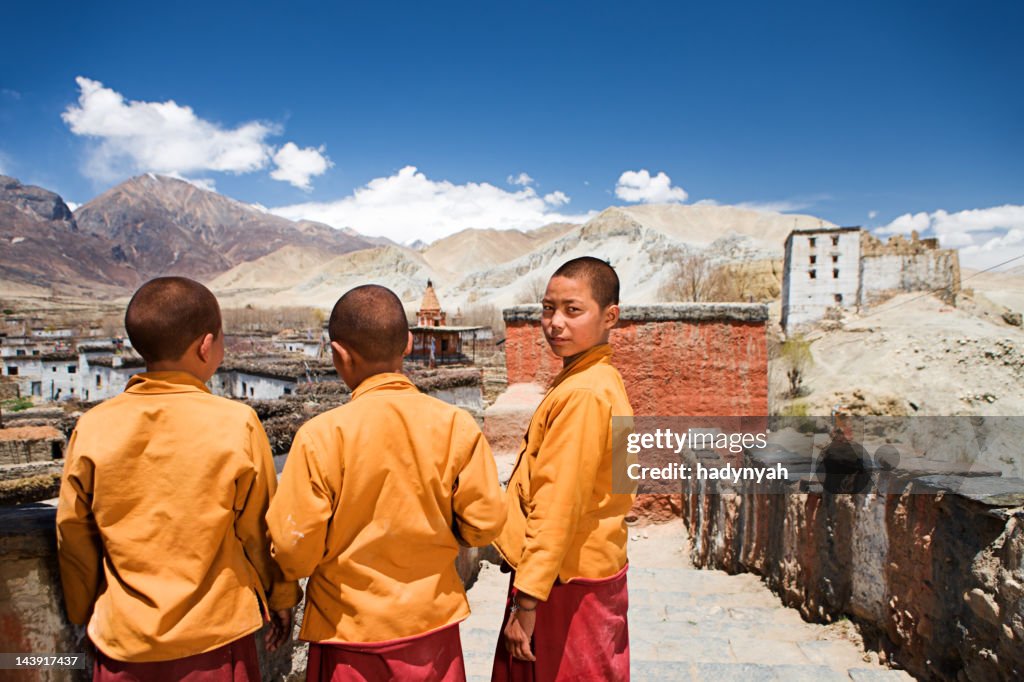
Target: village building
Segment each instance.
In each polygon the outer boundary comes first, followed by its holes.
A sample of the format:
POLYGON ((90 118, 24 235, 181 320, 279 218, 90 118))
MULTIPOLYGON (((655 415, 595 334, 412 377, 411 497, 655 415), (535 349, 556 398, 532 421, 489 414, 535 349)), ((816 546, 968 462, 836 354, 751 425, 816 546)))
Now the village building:
POLYGON ((255 400, 274 400, 293 394, 299 382, 296 376, 287 373, 251 368, 244 369, 222 368, 210 380, 211 392, 225 397, 255 400))
POLYGON ((409 359, 433 366, 439 364, 470 363, 475 361, 476 344, 485 336, 485 327, 449 325, 447 312, 442 309, 431 280, 428 280, 420 307, 416 314, 417 323, 409 329, 413 336, 413 347, 409 359))
POLYGON ((273 338, 271 343, 273 347, 287 352, 300 353, 308 358, 316 359, 321 357, 329 347, 325 330, 321 330, 318 336, 309 331, 304 334, 297 333, 293 330, 285 330, 273 338))
POLYGON ((83 384, 82 395, 84 400, 97 401, 108 399, 121 393, 133 375, 146 371, 145 363, 140 357, 133 355, 104 355, 96 357, 88 358, 86 368, 81 375, 83 384))
MULTIPOLYGON (((66 441, 65 435, 53 426, 20 426, 9 428, 0 428, 0 467, 5 467, 1 472, 14 471, 5 468, 28 464, 47 462, 63 458, 66 441)), ((0 472, 0 480, 6 480, 9 476, 0 472)))
POLYGON ((896 293, 908 291, 933 291, 953 304, 960 288, 960 273, 958 255, 955 249, 940 249, 937 238, 920 239, 915 231, 909 239, 898 234, 883 242, 860 227, 837 227, 792 231, 786 239, 782 295, 782 325, 787 331, 823 319, 830 310, 855 310, 896 293))

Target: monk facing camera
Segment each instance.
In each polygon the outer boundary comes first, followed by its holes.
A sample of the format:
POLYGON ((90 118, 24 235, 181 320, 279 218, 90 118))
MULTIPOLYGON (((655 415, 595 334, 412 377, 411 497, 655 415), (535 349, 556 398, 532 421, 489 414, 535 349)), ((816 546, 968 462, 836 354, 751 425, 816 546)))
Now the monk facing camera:
POLYGON ((507 489, 510 498, 507 521, 495 545, 512 573, 506 610, 493 664, 492 681, 629 680, 626 567, 627 516, 635 496, 612 493, 612 418, 633 416, 622 380, 610 361, 612 352, 607 340, 619 317, 619 280, 611 265, 594 257, 582 257, 563 264, 550 278, 543 298, 542 329, 550 348, 564 363, 532 417, 507 489))
POLYGON ((297 582, 287 582, 271 557, 264 518, 277 484, 269 444, 255 412, 246 405, 212 395, 205 385, 223 360, 224 344, 219 305, 211 292, 199 283, 182 277, 162 277, 146 283, 131 297, 124 324, 133 346, 146 362, 146 371, 131 378, 122 394, 91 409, 79 419, 68 446, 57 512, 57 537, 62 582, 69 620, 84 625, 97 651, 93 679, 99 682, 192 680, 241 682, 260 679, 254 633, 270 622, 265 645, 273 651, 290 636, 293 608, 301 597, 297 582))
POLYGON ((351 402, 311 419, 296 433, 268 519, 274 555, 288 579, 309 576, 300 638, 310 642, 306 680, 382 681, 387 680, 453 682, 466 679, 458 626, 469 614, 468 600, 454 564, 460 545, 483 546, 494 540, 505 520, 505 507, 491 450, 469 413, 421 393, 400 370, 412 343, 404 308, 396 295, 384 287, 370 285, 354 288, 339 299, 330 316, 329 329, 334 367, 352 391, 351 402))

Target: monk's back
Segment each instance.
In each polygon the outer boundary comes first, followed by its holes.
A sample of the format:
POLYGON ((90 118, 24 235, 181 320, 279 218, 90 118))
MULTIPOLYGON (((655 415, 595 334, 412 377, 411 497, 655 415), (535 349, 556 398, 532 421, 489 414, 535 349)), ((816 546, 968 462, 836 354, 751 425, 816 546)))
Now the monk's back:
MULTIPOLYGON (((460 545, 453 530, 453 510, 460 506, 453 498, 461 472, 479 468, 481 462, 470 463, 470 458, 491 458, 475 421, 467 412, 421 393, 400 373, 373 376, 358 387, 351 402, 313 419, 298 431, 282 481, 282 504, 294 504, 303 497, 294 486, 307 480, 323 501, 322 512, 296 506, 284 521, 270 519, 276 547, 287 571, 303 574, 304 554, 315 563, 307 588, 307 600, 317 608, 307 611, 301 636, 311 641, 380 642, 422 634, 465 618, 470 613, 461 581, 453 565, 460 545), (322 545, 305 537, 306 527, 325 534, 322 545), (329 516, 324 532, 313 521, 320 512, 329 516), (309 468, 299 476, 299 465, 309 468)), ((481 517, 491 527, 505 514, 496 491, 479 498, 494 507, 481 517)), ((480 485, 491 478, 474 473, 462 485, 480 485)))

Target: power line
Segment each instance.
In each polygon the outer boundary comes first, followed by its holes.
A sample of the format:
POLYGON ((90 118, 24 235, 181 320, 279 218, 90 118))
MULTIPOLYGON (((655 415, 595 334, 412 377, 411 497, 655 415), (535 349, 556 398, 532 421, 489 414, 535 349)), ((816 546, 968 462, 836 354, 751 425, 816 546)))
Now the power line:
MULTIPOLYGON (((860 316, 862 320, 885 311, 889 311, 925 297, 941 292, 949 290, 951 286, 945 286, 928 291, 894 305, 887 307, 883 310, 879 309, 860 316)), ((1024 258, 1024 252, 1009 259, 985 269, 979 271, 961 280, 961 284, 966 281, 978 275, 991 271, 1020 259, 1024 258)))

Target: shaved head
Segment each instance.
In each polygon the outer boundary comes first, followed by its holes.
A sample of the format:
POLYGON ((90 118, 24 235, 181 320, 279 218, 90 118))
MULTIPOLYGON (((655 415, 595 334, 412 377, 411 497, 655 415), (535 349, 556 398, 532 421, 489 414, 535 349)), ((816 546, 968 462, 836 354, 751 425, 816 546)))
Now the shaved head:
POLYGON ((200 283, 184 277, 161 277, 149 281, 137 290, 129 303, 125 317, 125 328, 135 350, 149 363, 180 359, 195 340, 208 334, 216 336, 221 333, 222 322, 219 305, 214 295, 200 283))
POLYGON ((565 278, 586 281, 593 297, 602 309, 610 305, 619 303, 619 280, 615 270, 605 261, 594 257, 586 256, 568 261, 559 267, 551 277, 561 276, 565 278))
POLYGON ((404 308, 400 300, 390 289, 377 285, 363 285, 350 290, 339 299, 332 310, 329 323, 329 333, 331 340, 353 350, 367 362, 383 362, 402 357, 407 345, 409 328, 404 308))

